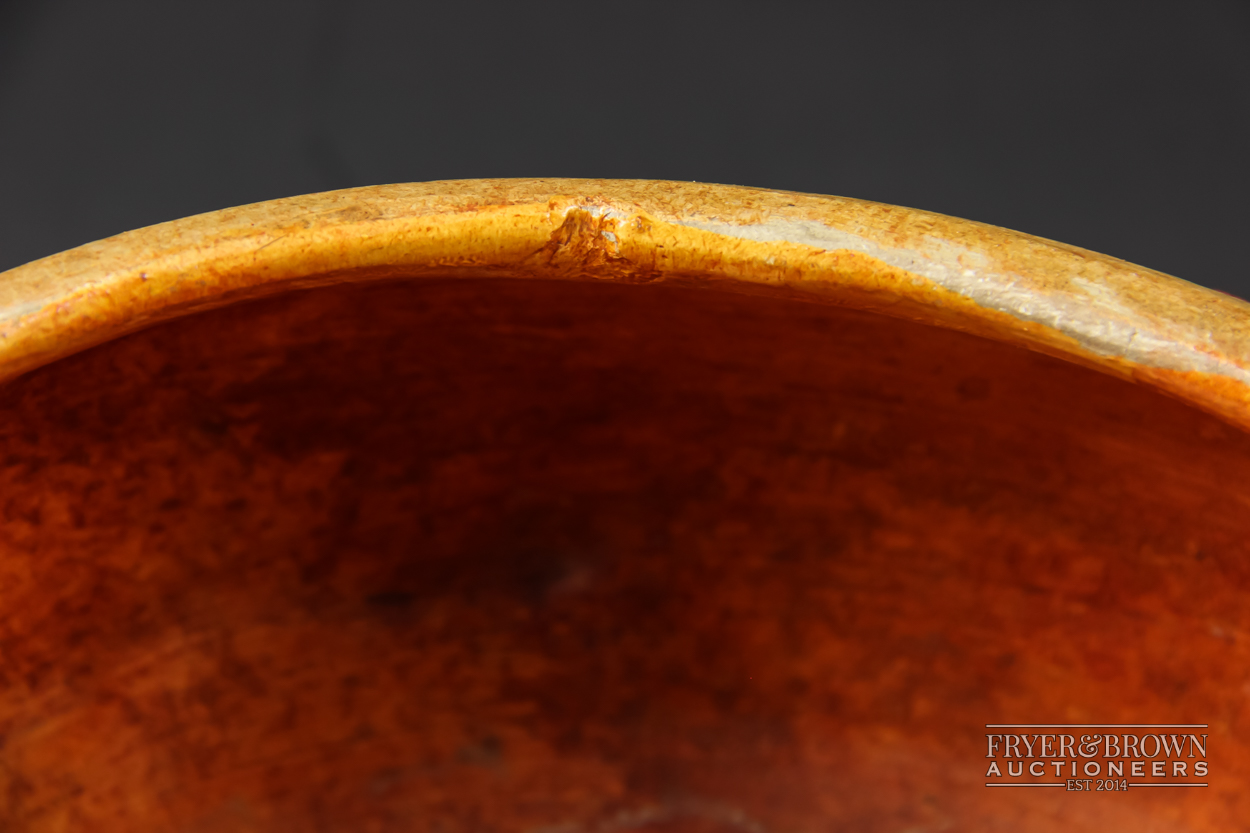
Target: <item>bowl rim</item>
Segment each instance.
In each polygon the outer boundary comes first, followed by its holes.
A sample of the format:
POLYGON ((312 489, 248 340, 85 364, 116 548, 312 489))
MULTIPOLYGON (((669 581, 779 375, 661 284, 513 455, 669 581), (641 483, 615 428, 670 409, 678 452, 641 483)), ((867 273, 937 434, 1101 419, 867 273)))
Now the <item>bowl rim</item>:
POLYGON ((245 299, 298 288, 401 277, 506 277, 688 286, 778 296, 858 308, 983 336, 1046 353, 1158 389, 1250 431, 1250 302, 1118 259, 1031 235, 931 212, 853 199, 728 185, 646 180, 562 179, 485 179, 371 186, 279 199, 187 217, 92 242, 0 273, 0 382, 151 324, 245 299))

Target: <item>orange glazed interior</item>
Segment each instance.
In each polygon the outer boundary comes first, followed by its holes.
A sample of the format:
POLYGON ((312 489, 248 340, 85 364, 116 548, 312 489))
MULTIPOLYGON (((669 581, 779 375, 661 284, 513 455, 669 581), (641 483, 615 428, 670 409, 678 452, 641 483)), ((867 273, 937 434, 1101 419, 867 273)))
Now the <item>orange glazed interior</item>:
POLYGON ((646 282, 609 259, 581 255, 577 274, 553 271, 578 231, 537 266, 451 263, 306 271, 259 292, 260 280, 129 319, 118 293, 115 331, 84 337, 82 325, 58 325, 73 349, 23 341, 0 402, 0 829, 18 831, 676 831, 1230 829, 1250 815, 1250 757, 1242 721, 1250 691, 1250 445, 1231 382, 1171 382, 1183 372, 1064 351, 1062 337, 1007 329, 914 294, 899 309, 837 287, 821 296, 718 279, 715 269, 646 282), (986 789, 986 723, 1207 723, 1210 788, 1109 793, 986 789))

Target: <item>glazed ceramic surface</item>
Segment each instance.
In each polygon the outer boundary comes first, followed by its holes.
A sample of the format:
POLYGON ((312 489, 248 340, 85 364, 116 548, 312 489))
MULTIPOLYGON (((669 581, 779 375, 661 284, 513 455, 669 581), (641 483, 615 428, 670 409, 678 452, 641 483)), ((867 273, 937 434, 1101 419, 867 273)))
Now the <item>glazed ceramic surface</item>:
POLYGON ((551 180, 406 184, 301 197, 203 215, 93 243, 0 276, 0 830, 393 831, 1225 830, 1250 817, 1250 755, 1243 721, 1250 683, 1250 306, 1230 297, 1090 252, 967 221, 847 199, 684 183, 551 180), (1209 787, 1100 793, 986 788, 986 724, 1009 723, 1205 723, 1209 787))

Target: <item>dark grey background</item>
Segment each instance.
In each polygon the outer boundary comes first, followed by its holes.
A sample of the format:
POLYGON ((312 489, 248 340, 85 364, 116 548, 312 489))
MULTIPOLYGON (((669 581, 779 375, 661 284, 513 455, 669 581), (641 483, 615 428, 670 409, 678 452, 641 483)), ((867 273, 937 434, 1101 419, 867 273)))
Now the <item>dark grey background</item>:
POLYGON ((876 2, 764 3, 638 2, 527 3, 214 0, 207 2, 61 0, 0 7, 0 269, 117 232, 198 212, 286 195, 373 183, 506 176, 589 176, 699 180, 838 194, 913 206, 994 223, 1098 250, 1237 294, 1250 296, 1250 272, 1245 265, 1250 135, 1250 5, 1238 0, 1113 4, 1091 2, 893 3, 876 2))

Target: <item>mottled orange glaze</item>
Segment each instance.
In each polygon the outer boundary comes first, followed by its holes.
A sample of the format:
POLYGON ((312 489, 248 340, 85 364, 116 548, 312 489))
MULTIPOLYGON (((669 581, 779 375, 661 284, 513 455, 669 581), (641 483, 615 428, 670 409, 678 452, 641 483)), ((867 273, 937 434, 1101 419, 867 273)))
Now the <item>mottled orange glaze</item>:
POLYGON ((1245 304, 1102 257, 950 218, 842 200, 691 184, 554 182, 397 186, 284 201, 148 229, 48 259, 3 276, 0 407, 0 831, 606 831, 1230 830, 1249 818, 1250 446, 1243 396, 1245 304), (1209 722, 1211 788, 1098 794, 984 788, 986 722, 1209 722), (863 252, 736 237, 689 224, 810 222, 923 249, 943 234, 981 274, 1012 280, 1024 319, 863 252), (1088 296, 1155 342, 1156 364, 1088 349, 1089 332, 1028 319, 1046 299, 1088 296), (1184 369, 1195 353, 1220 357, 1226 372, 1184 369))
POLYGON ((486 180, 382 186, 304 196, 215 212, 119 235, 0 274, 0 378, 9 378, 86 346, 191 310, 296 287, 399 275, 543 277, 600 281, 694 283, 731 291, 768 289, 803 298, 870 309, 1021 344, 1125 376, 1136 375, 1245 427, 1250 419, 1250 304, 1104 255, 971 221, 858 200, 694 183, 587 180, 486 180), (1119 331, 1100 344, 1098 329, 1119 331), (1157 367, 1177 373, 1137 374, 1157 367))

